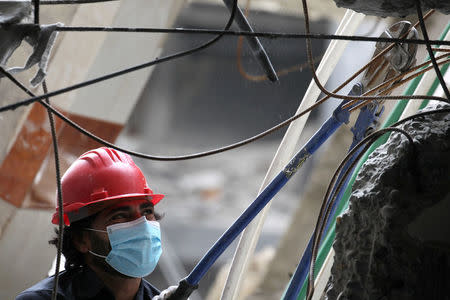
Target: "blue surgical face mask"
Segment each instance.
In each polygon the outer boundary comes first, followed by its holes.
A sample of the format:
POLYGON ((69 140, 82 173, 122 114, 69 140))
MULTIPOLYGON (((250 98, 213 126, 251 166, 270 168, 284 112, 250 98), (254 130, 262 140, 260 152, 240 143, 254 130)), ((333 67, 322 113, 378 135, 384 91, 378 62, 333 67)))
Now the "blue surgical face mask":
POLYGON ((107 256, 105 256, 89 251, 92 254, 99 257, 105 258, 106 262, 119 272, 128 276, 137 278, 149 275, 155 268, 162 252, 161 243, 160 227, 158 222, 154 221, 148 221, 144 216, 133 221, 129 222, 115 224, 108 226, 106 231, 87 228, 89 230, 103 232, 107 232, 111 246, 111 250, 107 256))

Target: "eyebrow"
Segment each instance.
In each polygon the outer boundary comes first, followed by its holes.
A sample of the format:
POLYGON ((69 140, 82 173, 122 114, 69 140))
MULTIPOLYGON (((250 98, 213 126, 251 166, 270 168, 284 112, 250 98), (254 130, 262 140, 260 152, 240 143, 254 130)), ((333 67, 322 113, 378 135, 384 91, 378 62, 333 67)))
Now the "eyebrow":
POLYGON ((140 209, 151 207, 153 208, 155 206, 150 202, 145 202, 140 205, 140 209))
MULTIPOLYGON (((127 212, 131 211, 131 207, 127 205, 123 205, 125 206, 120 206, 112 209, 107 213, 108 215, 113 214, 117 212, 124 211, 122 212, 127 212)), ((151 202, 145 202, 141 204, 140 204, 139 208, 140 210, 151 207, 153 208, 154 207, 151 202)))

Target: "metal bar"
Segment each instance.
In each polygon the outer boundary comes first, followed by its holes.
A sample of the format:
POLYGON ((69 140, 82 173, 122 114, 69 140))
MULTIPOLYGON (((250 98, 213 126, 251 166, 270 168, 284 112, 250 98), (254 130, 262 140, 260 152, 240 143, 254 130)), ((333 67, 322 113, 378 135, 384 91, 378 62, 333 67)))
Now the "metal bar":
MULTIPOLYGON (((313 235, 310 239, 302 257, 296 269, 283 298, 285 300, 291 300, 296 299, 302 287, 306 280, 311 262, 312 250, 312 244, 314 237, 313 235)), ((371 109, 368 107, 364 107, 359 114, 354 126, 352 130, 354 134, 354 138, 350 147, 350 150, 364 138, 364 134, 369 126, 371 126, 376 119, 376 114, 378 107, 374 105, 371 109)), ((362 150, 362 147, 361 150, 357 151, 346 164, 340 173, 336 182, 339 182, 342 177, 362 150)), ((337 200, 334 205, 328 219, 324 220, 326 223, 325 232, 327 232, 330 221, 333 217, 336 204, 342 196, 344 189, 341 189, 338 193, 337 200)), ((362 93, 362 85, 357 83, 349 94, 352 95, 357 95, 362 93)), ((347 178, 343 186, 347 185, 349 178, 347 178)), ((334 186, 332 196, 336 189, 336 186, 334 186)), ((326 201, 329 203, 331 197, 326 201)))
POLYGON ((269 184, 259 195, 237 220, 233 224, 219 239, 200 261, 186 279, 189 284, 193 285, 198 283, 202 277, 216 260, 223 252, 245 228, 275 195, 300 168, 307 159, 344 123, 332 115, 322 126, 316 133, 296 155, 291 160, 285 167, 269 184))
MULTIPOLYGON (((231 226, 216 242, 205 255, 197 264, 188 276, 181 281, 179 287, 192 289, 196 287, 201 279, 214 263, 217 259, 234 240, 258 214, 276 194, 301 167, 306 160, 343 124, 348 122, 349 114, 348 110, 343 110, 342 106, 346 101, 342 101, 340 105, 335 110, 331 116, 305 145, 278 174, 264 189, 252 203, 231 226)), ((189 296, 183 291, 177 291, 177 297, 184 296, 189 296)), ((170 299, 180 299, 175 297, 170 299)))
MULTIPOLYGON (((257 37, 253 36, 247 36, 246 39, 252 51, 253 55, 264 71, 266 75, 270 81, 274 82, 278 81, 278 77, 266 52, 262 45, 257 37)), ((250 32, 254 32, 250 24, 244 15, 239 7, 236 7, 236 13, 234 21, 236 22, 241 30, 250 32)), ((233 8, 233 0, 222 0, 231 13, 233 8)))
MULTIPOLYGON (((237 299, 241 281, 244 275, 250 257, 253 253, 254 249, 259 238, 266 215, 270 207, 270 202, 260 214, 245 230, 239 242, 221 299, 226 300, 237 299)), ((270 182, 288 161, 295 151, 295 147, 307 120, 309 114, 306 115, 290 125, 286 133, 281 142, 263 181, 259 193, 270 182)), ((327 49, 321 62, 317 70, 317 74, 320 80, 324 82, 327 81, 338 60, 345 49, 346 43, 332 41, 327 49)), ((353 34, 356 29, 365 16, 348 10, 345 15, 336 31, 337 35, 348 34, 353 34)), ((309 86, 296 112, 299 113, 314 103, 319 95, 320 91, 313 80, 309 86)))
MULTIPOLYGON (((353 184, 360 169, 371 153, 382 144, 386 142, 389 136, 390 135, 386 135, 379 138, 369 149, 361 159, 357 165, 346 188, 342 198, 337 208, 337 213, 339 214, 346 209, 351 193, 351 185, 353 184)), ((387 128, 400 119, 409 101, 406 98, 405 101, 399 101, 388 117, 382 125, 381 128, 387 128)), ((328 233, 323 243, 323 247, 321 248, 317 259, 318 261, 324 258, 330 250, 335 234, 334 229, 335 223, 333 223, 331 229, 328 233)), ((420 83, 423 76, 419 76, 412 81, 404 93, 404 95, 418 94, 416 91, 420 83)), ((299 267, 303 270, 307 259, 311 257, 311 248, 309 248, 309 255, 307 251, 310 246, 309 244, 303 255, 299 267)), ((440 37, 440 40, 449 40, 450 25, 449 23, 440 37)), ((301 289, 300 294, 296 299, 303 299, 306 294, 306 285, 304 279, 303 282, 300 286, 301 289)), ((303 275, 302 272, 296 270, 291 280, 291 281, 296 280, 299 282, 298 276, 304 276, 306 278, 307 274, 303 275)), ((432 86, 428 94, 432 94, 438 85, 437 83, 432 86)), ((320 267, 320 262, 316 264, 320 267)), ((288 293, 286 289, 285 297, 288 293)), ((309 268, 309 261, 307 268, 309 268)))

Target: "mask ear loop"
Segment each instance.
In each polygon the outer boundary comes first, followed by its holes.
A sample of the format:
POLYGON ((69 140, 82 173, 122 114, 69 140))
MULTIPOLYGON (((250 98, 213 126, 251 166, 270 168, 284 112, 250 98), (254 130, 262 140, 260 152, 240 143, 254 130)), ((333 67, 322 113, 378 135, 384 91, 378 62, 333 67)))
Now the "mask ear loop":
MULTIPOLYGON (((82 228, 85 230, 97 232, 103 233, 107 233, 107 231, 106 230, 102 230, 90 228, 82 228)), ((108 257, 106 256, 104 256, 91 251, 92 250, 88 250, 89 253, 95 256, 105 259, 108 257)))
POLYGON ((97 232, 106 233, 108 232, 106 230, 102 230, 90 228, 82 228, 85 230, 97 232))
POLYGON ((91 251, 92 250, 88 250, 89 253, 95 256, 105 259, 108 257, 106 256, 104 256, 91 251))

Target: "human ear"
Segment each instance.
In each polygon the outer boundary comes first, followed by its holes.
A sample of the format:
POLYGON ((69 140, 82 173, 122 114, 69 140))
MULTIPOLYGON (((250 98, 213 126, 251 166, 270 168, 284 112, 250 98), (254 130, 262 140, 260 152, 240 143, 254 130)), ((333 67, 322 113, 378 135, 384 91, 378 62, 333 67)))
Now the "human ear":
POLYGON ((82 253, 86 253, 91 249, 91 245, 90 240, 88 236, 88 233, 84 231, 81 231, 79 232, 73 236, 72 240, 75 247, 78 251, 82 253))

